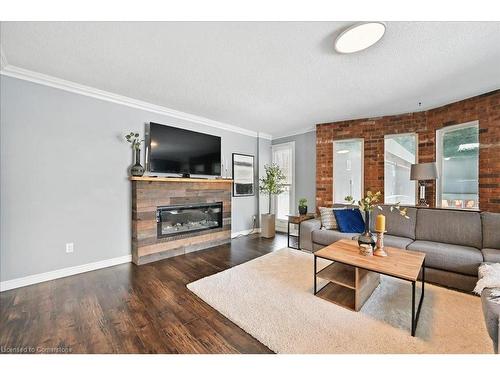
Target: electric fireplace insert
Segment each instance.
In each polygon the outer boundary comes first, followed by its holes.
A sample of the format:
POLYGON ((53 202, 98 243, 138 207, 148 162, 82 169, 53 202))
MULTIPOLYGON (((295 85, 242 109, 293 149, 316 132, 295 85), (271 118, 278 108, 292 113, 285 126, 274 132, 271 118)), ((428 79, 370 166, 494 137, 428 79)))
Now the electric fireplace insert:
POLYGON ((216 228, 222 227, 223 211, 222 202, 216 202, 214 203, 191 204, 185 205, 176 205, 157 207, 156 215, 157 227, 157 237, 161 238, 216 228))

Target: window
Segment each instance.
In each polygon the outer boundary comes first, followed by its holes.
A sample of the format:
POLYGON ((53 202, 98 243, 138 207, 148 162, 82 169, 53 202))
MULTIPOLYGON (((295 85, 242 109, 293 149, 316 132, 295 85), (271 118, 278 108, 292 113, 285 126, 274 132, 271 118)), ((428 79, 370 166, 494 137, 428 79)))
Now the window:
POLYGON ((417 158, 416 150, 417 150, 417 134, 403 134, 399 135, 390 135, 385 137, 384 142, 384 203, 399 203, 407 205, 415 205, 416 195, 416 182, 410 180, 410 168, 412 164, 416 164, 417 158))
POLYGON ((437 204, 444 208, 474 209, 479 207, 478 182, 479 142, 479 125, 478 121, 446 127, 437 131, 436 136, 437 145, 436 152, 436 156, 439 179, 437 180, 436 199, 437 204))
POLYGON ((290 215, 294 209, 294 156, 295 142, 289 142, 272 146, 272 161, 280 167, 286 176, 285 185, 285 190, 282 194, 278 195, 274 201, 276 220, 279 222, 287 222, 288 218, 287 215, 290 215))
POLYGON ((351 196, 357 200, 361 199, 363 188, 363 139, 349 139, 351 140, 335 141, 333 143, 333 199, 334 203, 345 203, 345 196, 351 196))

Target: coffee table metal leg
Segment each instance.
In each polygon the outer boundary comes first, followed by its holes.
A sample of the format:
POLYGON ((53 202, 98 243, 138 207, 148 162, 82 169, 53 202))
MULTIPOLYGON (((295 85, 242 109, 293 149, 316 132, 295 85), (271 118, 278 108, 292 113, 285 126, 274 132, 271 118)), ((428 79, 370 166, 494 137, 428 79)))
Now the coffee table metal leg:
POLYGON ((411 335, 414 336, 415 336, 415 284, 417 283, 413 282, 412 283, 412 314, 411 331, 411 335))
POLYGON ((287 230, 287 247, 290 247, 290 221, 288 221, 287 230))
POLYGON ((316 282, 317 276, 316 277, 317 269, 317 258, 315 254, 314 257, 314 295, 316 295, 316 291, 317 287, 316 283, 317 281, 316 282))
POLYGON ((425 293, 425 259, 422 266, 422 283, 421 294, 418 305, 417 310, 415 315, 415 294, 416 282, 412 282, 412 325, 411 332, 412 336, 415 336, 416 330, 417 325, 425 293))

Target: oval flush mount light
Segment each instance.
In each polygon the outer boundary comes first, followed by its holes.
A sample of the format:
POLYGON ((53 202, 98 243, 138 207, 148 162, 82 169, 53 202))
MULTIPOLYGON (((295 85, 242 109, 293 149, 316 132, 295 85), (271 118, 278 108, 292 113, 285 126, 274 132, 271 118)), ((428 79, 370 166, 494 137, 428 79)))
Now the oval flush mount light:
POLYGON ((367 22, 353 25, 342 32, 335 40, 335 50, 340 53, 345 54, 357 52, 365 49, 373 45, 381 39, 385 32, 386 25, 381 22, 367 22))

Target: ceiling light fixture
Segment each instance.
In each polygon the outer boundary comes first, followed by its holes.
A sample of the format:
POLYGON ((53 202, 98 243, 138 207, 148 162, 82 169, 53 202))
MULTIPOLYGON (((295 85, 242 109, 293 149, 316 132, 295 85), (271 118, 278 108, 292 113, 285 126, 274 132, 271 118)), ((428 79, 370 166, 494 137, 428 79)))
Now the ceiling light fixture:
POLYGON ((357 52, 365 49, 373 45, 381 39, 385 32, 386 27, 384 23, 380 22, 366 22, 353 25, 344 30, 335 40, 335 50, 340 53, 347 54, 357 52))

